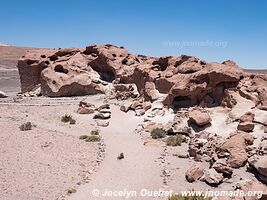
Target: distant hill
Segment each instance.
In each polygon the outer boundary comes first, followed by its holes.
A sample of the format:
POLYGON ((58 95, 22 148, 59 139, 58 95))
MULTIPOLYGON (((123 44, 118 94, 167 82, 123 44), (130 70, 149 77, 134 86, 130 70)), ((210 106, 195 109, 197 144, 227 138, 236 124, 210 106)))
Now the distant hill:
POLYGON ((27 51, 33 49, 31 48, 16 47, 10 46, 1 46, 0 44, 0 68, 5 69, 12 69, 16 68, 17 62, 20 57, 24 55, 27 51))
MULTIPOLYGON (((252 73, 262 73, 267 74, 267 69, 259 69, 261 70, 253 69, 243 69, 246 71, 252 73)), ((267 68, 267 67, 266 66, 266 68, 267 68)))
MULTIPOLYGON (((10 46, 4 44, 0 44, 0 69, 16 69, 17 62, 20 57, 24 55, 27 51, 35 49, 35 48, 20 47, 10 46)), ((246 71, 252 73, 267 73, 267 69, 265 70, 247 69, 243 69, 246 71)))

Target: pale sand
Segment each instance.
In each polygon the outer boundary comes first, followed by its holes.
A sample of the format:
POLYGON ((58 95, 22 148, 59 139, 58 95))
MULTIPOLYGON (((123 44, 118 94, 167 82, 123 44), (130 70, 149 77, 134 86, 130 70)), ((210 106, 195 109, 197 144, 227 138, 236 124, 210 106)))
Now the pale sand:
MULTIPOLYGON (((104 103, 104 96, 100 95, 85 97, 63 98, 48 98, 42 97, 17 99, 13 93, 18 92, 18 84, 13 85, 8 80, 9 85, 5 86, 11 97, 0 100, 0 151, 1 155, 0 176, 0 182, 1 200, 40 200, 67 199, 72 200, 111 199, 109 200, 125 199, 125 197, 92 197, 92 190, 97 188, 102 195, 105 189, 113 191, 126 189, 139 192, 143 189, 156 191, 160 189, 179 191, 191 189, 199 190, 214 189, 202 182, 188 183, 185 179, 185 172, 195 161, 188 159, 177 158, 176 154, 186 154, 188 145, 184 144, 180 147, 166 147, 164 142, 152 140, 147 132, 145 136, 134 133, 135 128, 148 116, 138 117, 134 116, 134 112, 123 113, 119 109, 120 102, 114 100, 110 101, 112 116, 110 120, 110 125, 106 128, 101 128, 100 134, 106 146, 106 154, 101 153, 99 143, 89 143, 79 140, 79 135, 88 134, 94 129, 96 124, 93 115, 81 115, 75 112, 80 100, 86 100, 98 106, 104 103), (60 120, 64 114, 71 114, 78 122, 74 125, 63 124, 60 120), (23 122, 32 121, 37 127, 30 131, 22 132, 18 128, 23 122), (78 192, 66 196, 67 188, 76 188, 78 192), (117 161, 117 157, 123 151, 125 159, 117 161), (151 143, 143 144, 148 138, 151 143)), ((239 101, 235 108, 231 111, 219 107, 206 109, 211 113, 212 120, 212 126, 207 128, 206 131, 219 134, 226 138, 236 128, 238 123, 231 121, 252 109, 256 114, 256 120, 262 120, 266 116, 264 111, 253 109, 253 104, 239 96, 239 101)), ((219 190, 226 189, 231 189, 234 184, 242 178, 257 179, 244 168, 235 171, 230 183, 224 183, 218 187, 219 190)), ((150 120, 165 124, 175 116, 169 109, 163 117, 156 116, 150 120)), ((253 135, 257 136, 257 143, 263 134, 262 125, 256 124, 253 135)), ((142 197, 138 195, 128 199, 156 199, 156 197, 142 197)), ((182 121, 186 125, 187 119, 182 121)), ((167 198, 161 196, 162 200, 167 198)))
MULTIPOLYGON (((0 182, 1 200, 12 200, 17 199, 19 200, 60 199, 65 196, 68 188, 77 188, 79 183, 86 181, 90 178, 90 174, 96 171, 101 160, 98 156, 100 155, 99 143, 87 143, 79 139, 79 136, 83 134, 90 134, 90 130, 93 128, 90 124, 76 125, 69 125, 62 123, 60 119, 65 113, 74 114, 74 109, 79 104, 77 99, 73 105, 68 105, 68 98, 63 103, 59 103, 55 106, 33 106, 41 103, 45 105, 50 103, 43 98, 37 99, 26 98, 22 103, 14 103, 10 97, 9 99, 0 100, 0 156, 0 182), (29 131, 20 131, 18 126, 28 121, 32 122, 36 127, 29 131)), ((58 101, 54 99, 52 103, 58 101)), ((82 120, 76 120, 83 123, 82 120)))
MULTIPOLYGON (((125 197, 103 197, 106 189, 113 191, 126 189, 128 190, 141 191, 141 189, 145 188, 153 190, 158 190, 162 185, 161 168, 156 161, 160 154, 161 148, 160 146, 148 147, 143 145, 143 142, 137 134, 134 134, 134 130, 139 123, 143 121, 143 117, 135 117, 133 111, 126 114, 120 111, 118 106, 112 105, 112 116, 110 122, 110 126, 107 128, 102 128, 101 132, 106 144, 106 156, 104 161, 101 165, 100 170, 92 177, 92 181, 89 183, 84 185, 79 188, 78 192, 72 195, 68 199, 78 200, 97 199, 101 200, 104 199, 125 199, 125 197), (93 189, 98 189, 100 193, 98 197, 94 197, 92 193, 93 189), (122 152, 124 153, 125 159, 121 160, 117 160, 117 156, 122 152)), ((142 199, 138 196, 130 199, 142 199)), ((149 199, 147 196, 145 199, 149 199)))

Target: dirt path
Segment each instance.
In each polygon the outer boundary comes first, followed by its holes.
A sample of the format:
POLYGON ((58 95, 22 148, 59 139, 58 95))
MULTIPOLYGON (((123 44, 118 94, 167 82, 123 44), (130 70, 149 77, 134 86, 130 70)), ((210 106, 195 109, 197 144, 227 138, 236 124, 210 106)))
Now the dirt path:
MULTIPOLYGON (((88 183, 81 186, 76 193, 71 195, 68 199, 72 200, 105 199, 126 199, 126 197, 106 197, 104 196, 106 189, 112 191, 122 191, 125 189, 129 191, 137 191, 137 196, 128 199, 149 199, 149 197, 140 197, 139 192, 143 189, 158 190, 162 187, 161 168, 156 161, 160 154, 161 148, 157 146, 144 146, 142 141, 138 135, 134 133, 134 130, 138 124, 144 119, 142 118, 135 117, 132 112, 126 114, 119 111, 119 106, 112 106, 112 117, 108 129, 102 128, 101 134, 106 144, 106 156, 97 173, 91 177, 93 179, 88 183), (125 159, 121 160, 117 160, 117 155, 122 152, 125 154, 125 159)), ((155 197, 150 198, 155 200, 155 197)))

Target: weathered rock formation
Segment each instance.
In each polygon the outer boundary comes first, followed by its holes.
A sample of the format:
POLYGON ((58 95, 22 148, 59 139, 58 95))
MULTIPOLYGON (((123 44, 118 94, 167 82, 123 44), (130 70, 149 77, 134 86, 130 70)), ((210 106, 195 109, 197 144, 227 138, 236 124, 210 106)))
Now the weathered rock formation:
POLYGON ((208 106, 213 106, 222 104, 231 107, 235 105, 235 101, 227 90, 232 89, 237 89, 241 95, 247 98, 252 99, 259 108, 263 109, 267 109, 267 91, 266 87, 267 75, 252 75, 245 72, 232 61, 226 61, 222 63, 209 63, 192 56, 171 56, 158 58, 141 55, 130 54, 127 50, 122 47, 118 47, 111 45, 94 45, 81 49, 72 48, 70 49, 58 49, 36 50, 29 52, 19 60, 18 67, 21 80, 21 89, 23 93, 30 91, 40 84, 42 95, 53 97, 66 96, 73 96, 104 93, 110 93, 110 86, 114 86, 118 92, 116 98, 121 99, 136 97, 132 85, 130 88, 122 86, 124 84, 131 84, 135 85, 140 95, 144 97, 146 101, 154 101, 165 96, 164 103, 169 106, 185 107, 197 104, 208 106))

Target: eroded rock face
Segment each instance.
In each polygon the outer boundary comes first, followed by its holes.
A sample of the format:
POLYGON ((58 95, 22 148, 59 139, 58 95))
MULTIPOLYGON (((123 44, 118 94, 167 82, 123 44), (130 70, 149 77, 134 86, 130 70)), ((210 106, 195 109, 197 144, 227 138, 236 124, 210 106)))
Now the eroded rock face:
POLYGON ((72 56, 67 56, 70 54, 63 54, 65 58, 59 59, 57 60, 52 64, 41 72, 41 84, 42 94, 46 96, 50 96, 54 97, 59 96, 79 96, 89 94, 93 94, 104 93, 104 86, 98 82, 100 76, 88 66, 88 59, 79 52, 73 50, 69 52, 72 56))
POLYGON ((176 77, 179 82, 175 83, 172 88, 171 88, 165 101, 165 103, 170 105, 174 102, 178 107, 189 106, 200 103, 207 94, 211 99, 211 104, 215 104, 221 101, 225 88, 235 87, 239 81, 242 77, 242 70, 235 66, 230 66, 225 64, 213 63, 206 63, 202 65, 203 69, 191 74, 177 74, 176 77))
POLYGON ((232 108, 237 104, 237 100, 235 99, 233 95, 234 91, 232 91, 226 90, 224 93, 223 99, 222 100, 221 105, 225 107, 232 108))
POLYGON ((52 56, 56 51, 57 50, 47 50, 41 49, 43 50, 33 50, 27 53, 26 55, 19 59, 18 64, 18 68, 20 77, 21 85, 21 90, 24 94, 24 92, 29 92, 33 89, 39 84, 41 83, 41 72, 50 65, 51 62, 48 57, 52 56))
POLYGON ((226 61, 222 63, 209 63, 192 56, 169 56, 157 58, 141 55, 130 54, 125 48, 108 45, 95 45, 86 47, 86 49, 57 49, 37 50, 29 52, 19 60, 18 67, 21 80, 21 88, 22 92, 29 92, 39 84, 41 84, 41 91, 42 95, 54 97, 65 96, 73 96, 104 93, 110 92, 111 88, 110 85, 117 85, 117 89, 118 99, 122 99, 131 98, 137 94, 130 91, 121 93, 119 89, 123 89, 123 84, 135 84, 139 94, 144 97, 146 101, 152 101, 156 100, 160 97, 165 97, 164 102, 167 106, 182 107, 186 107, 197 104, 205 106, 211 106, 220 105, 223 99, 226 106, 231 107, 235 104, 234 99, 227 92, 229 88, 236 88, 244 97, 253 99, 259 108, 265 109, 267 104, 266 88, 267 76, 261 75, 251 75, 243 71, 232 61, 226 61))
POLYGON ((240 95, 244 97, 255 102, 256 106, 260 109, 265 110, 267 110, 267 88, 266 84, 267 80, 267 75, 262 74, 258 75, 250 74, 250 75, 246 77, 241 81, 239 83, 238 87, 240 95))

